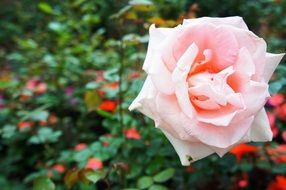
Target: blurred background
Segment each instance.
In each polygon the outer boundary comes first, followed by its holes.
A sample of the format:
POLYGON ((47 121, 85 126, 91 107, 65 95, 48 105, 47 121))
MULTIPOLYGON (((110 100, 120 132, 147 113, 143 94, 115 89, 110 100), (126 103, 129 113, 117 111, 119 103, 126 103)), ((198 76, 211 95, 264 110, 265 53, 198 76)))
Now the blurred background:
POLYGON ((130 190, 146 189, 151 190, 197 190, 212 189, 233 190, 240 189, 263 190, 286 190, 286 105, 285 96, 286 72, 285 57, 270 82, 270 91, 273 96, 267 103, 268 114, 275 140, 268 143, 254 143, 239 145, 221 159, 215 155, 196 162, 188 167, 181 166, 179 159, 171 145, 158 129, 154 129, 154 122, 138 113, 131 113, 126 109, 138 93, 146 76, 141 69, 145 57, 148 39, 148 28, 152 22, 161 27, 172 27, 182 22, 183 18, 192 18, 204 16, 228 16, 235 15, 242 16, 251 30, 265 39, 268 44, 268 52, 279 53, 286 52, 286 0, 244 0, 222 1, 203 0, 199 1, 190 0, 60 0, 37 1, 33 0, 0 0, 0 148, 0 190, 62 190, 66 189, 83 190, 121 189, 130 190))

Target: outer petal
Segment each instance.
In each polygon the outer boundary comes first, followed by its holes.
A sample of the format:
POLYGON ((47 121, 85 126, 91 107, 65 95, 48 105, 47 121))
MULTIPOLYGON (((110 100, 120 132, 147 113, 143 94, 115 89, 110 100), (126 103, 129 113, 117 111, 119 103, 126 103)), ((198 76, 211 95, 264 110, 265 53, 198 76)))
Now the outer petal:
POLYGON ((204 23, 211 23, 217 25, 229 25, 240 28, 248 30, 248 28, 244 21, 242 17, 234 16, 232 17, 217 18, 215 17, 203 17, 195 19, 186 19, 183 21, 183 25, 193 24, 204 23))
POLYGON ((198 123, 196 127, 190 126, 192 125, 186 126, 185 125, 185 129, 188 134, 193 136, 200 140, 203 143, 210 146, 214 146, 220 148, 226 148, 232 145, 237 143, 245 136, 251 125, 254 119, 254 117, 249 117, 237 123, 232 123, 227 127, 222 127, 209 125, 205 125, 201 123, 198 123))
POLYGON ((166 131, 164 130, 162 130, 165 135, 171 143, 176 151, 180 159, 181 163, 183 166, 187 166, 191 164, 190 163, 203 158, 215 152, 207 146, 201 143, 195 143, 181 140, 174 137, 166 131))
MULTIPOLYGON (((156 25, 152 24, 149 29, 149 42, 146 57, 143 66, 143 70, 147 71, 154 61, 153 58, 155 52, 154 51, 159 49, 161 43, 172 33, 172 29, 162 28, 155 28, 155 26, 156 25)), ((157 51, 156 52, 157 54, 157 51)))
POLYGON ((135 109, 139 110, 141 112, 150 118, 154 119, 154 104, 157 93, 157 91, 151 81, 150 77, 147 77, 147 78, 138 96, 137 96, 129 107, 130 112, 131 111, 135 109))
POLYGON ((264 108, 260 110, 256 116, 252 125, 248 133, 248 135, 251 141, 258 141, 262 142, 271 141, 273 136, 269 122, 265 109, 264 108))
POLYGON ((286 53, 278 54, 267 53, 266 56, 266 63, 264 72, 263 77, 264 75, 264 81, 267 83, 270 79, 275 69, 285 54, 286 53))

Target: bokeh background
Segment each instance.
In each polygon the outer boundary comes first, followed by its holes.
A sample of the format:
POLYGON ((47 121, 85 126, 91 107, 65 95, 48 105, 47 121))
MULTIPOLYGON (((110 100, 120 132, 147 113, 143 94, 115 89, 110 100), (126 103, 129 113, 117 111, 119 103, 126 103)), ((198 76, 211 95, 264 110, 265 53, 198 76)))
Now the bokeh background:
POLYGON ((140 189, 157 190, 221 189, 286 190, 286 105, 285 96, 286 72, 285 57, 270 82, 270 91, 273 96, 267 103, 268 115, 274 135, 273 141, 268 143, 254 143, 239 145, 221 159, 215 155, 196 162, 188 167, 181 166, 179 159, 171 145, 149 119, 138 113, 131 113, 127 110, 128 106, 138 93, 143 83, 145 76, 141 69, 146 52, 148 37, 148 28, 152 22, 161 27, 172 27, 180 23, 185 18, 192 18, 204 16, 242 16, 250 29, 267 41, 269 52, 278 53, 286 52, 286 0, 236 0, 230 1, 196 0, 64 0, 0 0, 0 163, 0 190, 62 190, 66 189, 83 190, 121 189, 136 190, 140 189))

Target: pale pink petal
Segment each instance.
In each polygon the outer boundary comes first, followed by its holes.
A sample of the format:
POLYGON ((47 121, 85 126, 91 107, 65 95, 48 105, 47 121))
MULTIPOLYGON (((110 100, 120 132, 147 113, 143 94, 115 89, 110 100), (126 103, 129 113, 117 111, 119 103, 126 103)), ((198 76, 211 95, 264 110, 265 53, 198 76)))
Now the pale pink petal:
POLYGON ((177 66, 172 74, 172 79, 174 83, 175 87, 175 93, 177 97, 179 105, 184 113, 191 118, 193 117, 194 110, 192 109, 192 105, 189 98, 188 89, 188 84, 186 80, 191 67, 197 55, 198 51, 198 47, 193 43, 186 51, 179 60, 177 64, 177 66))
POLYGON ((239 47, 243 47, 247 49, 252 57, 253 62, 255 66, 255 72, 254 79, 258 79, 260 80, 263 76, 264 69, 265 65, 266 49, 266 43, 263 39, 256 36, 253 32, 245 30, 238 28, 232 27, 232 32, 235 36, 239 45, 239 47))
POLYGON ((186 19, 183 21, 183 25, 193 24, 204 23, 211 23, 217 25, 228 25, 244 29, 248 30, 248 28, 244 21, 242 17, 237 16, 234 16, 230 17, 225 17, 221 18, 211 17, 204 17, 193 19, 186 19))
POLYGON ((266 63, 264 72, 263 77, 264 75, 264 81, 267 83, 270 79, 274 71, 279 63, 282 59, 285 54, 284 53, 282 54, 277 54, 267 53, 266 56, 266 63))
POLYGON ((172 135, 184 140, 188 139, 189 140, 194 140, 193 138, 188 135, 187 134, 182 126, 186 123, 191 123, 191 120, 188 120, 188 118, 182 112, 180 107, 179 107, 177 99, 175 95, 167 95, 160 93, 157 96, 155 105, 161 120, 165 122, 167 124, 159 124, 159 128, 164 129, 168 130, 169 133, 171 131, 167 129, 169 125, 171 127, 172 127, 176 133, 172 133, 172 135))
POLYGON ((214 60, 213 65, 215 65, 219 71, 230 66, 234 64, 237 58, 237 53, 239 49, 238 43, 236 39, 234 34, 232 32, 227 26, 223 25, 224 26, 215 27, 217 28, 213 31, 214 35, 212 40, 210 40, 211 48, 215 53, 214 54, 214 60))
POLYGON ((233 119, 236 115, 238 111, 229 112, 227 113, 221 114, 217 113, 221 111, 214 112, 216 111, 213 112, 211 112, 204 114, 199 114, 197 115, 197 119, 198 121, 210 124, 217 126, 219 126, 228 127, 228 126, 233 119))
POLYGON ((159 54, 155 54, 153 57, 153 63, 149 68, 147 72, 149 76, 150 76, 153 83, 156 88, 157 89, 161 92, 169 95, 174 93, 175 88, 174 84, 172 80, 172 75, 171 73, 166 67, 162 61, 159 54))
POLYGON ((157 113, 153 113, 154 111, 154 106, 155 100, 157 93, 157 91, 151 81, 150 77, 147 77, 147 78, 140 92, 137 97, 133 100, 132 104, 129 106, 129 110, 131 111, 136 109, 143 113, 145 115, 152 119, 156 116, 157 113))
POLYGON ((241 94, 243 98, 246 109, 246 111, 242 114, 242 118, 251 116, 258 112, 265 104, 267 100, 268 97, 270 96, 268 90, 268 84, 264 83, 257 82, 253 81, 250 81, 250 82, 244 85, 241 91, 241 94))
POLYGON ((199 140, 203 143, 207 145, 213 146, 221 148, 226 148, 240 141, 246 134, 252 123, 254 119, 253 115, 252 117, 244 118, 245 119, 236 123, 231 123, 229 126, 225 127, 216 126, 210 125, 205 125, 201 123, 200 123, 196 125, 198 126, 194 127, 192 126, 194 125, 184 126, 187 133, 191 136, 193 136, 199 140))
POLYGON ((166 131, 162 130, 165 135, 171 143, 172 144, 180 159, 181 163, 183 166, 187 166, 191 164, 190 163, 203 158, 215 152, 207 146, 201 143, 195 143, 181 140, 174 137, 166 131))
POLYGON ((235 71, 241 74, 251 76, 255 73, 255 65, 252 60, 252 58, 249 52, 246 48, 241 48, 239 52, 238 60, 237 61, 235 65, 235 71))
POLYGON ((173 30, 172 29, 162 28, 155 28, 155 26, 156 25, 152 24, 149 29, 149 42, 146 57, 143 66, 143 70, 148 71, 149 67, 153 64, 154 64, 154 60, 153 59, 154 53, 159 53, 160 55, 160 44, 162 44, 165 39, 171 34, 173 30))
POLYGON ((254 122, 253 122, 248 134, 251 141, 257 141, 262 142, 271 141, 273 136, 269 122, 266 112, 264 108, 262 108, 255 117, 254 122))

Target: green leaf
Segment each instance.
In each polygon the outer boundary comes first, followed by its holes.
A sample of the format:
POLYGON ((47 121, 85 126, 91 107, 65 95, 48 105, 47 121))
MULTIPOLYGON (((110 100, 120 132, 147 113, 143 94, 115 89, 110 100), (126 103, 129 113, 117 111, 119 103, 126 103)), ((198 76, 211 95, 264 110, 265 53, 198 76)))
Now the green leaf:
POLYGON ((44 2, 42 2, 38 4, 38 8, 43 12, 48 14, 52 14, 53 12, 53 11, 52 7, 48 4, 44 2))
POLYGON ((164 186, 155 184, 151 186, 148 190, 167 190, 169 189, 164 186))
POLYGON ((99 94, 95 91, 88 91, 85 93, 84 100, 84 101, 89 111, 95 110, 99 105, 101 101, 101 98, 99 94))
POLYGON ((93 90, 98 88, 99 86, 100 88, 100 84, 96 82, 90 82, 86 84, 85 88, 89 90, 93 90))
POLYGON ((37 112, 33 112, 30 118, 33 120, 38 121, 46 121, 49 115, 50 114, 46 111, 35 111, 37 112))
POLYGON ((55 184, 47 177, 39 177, 35 179, 34 182, 33 186, 33 190, 55 190, 56 188, 55 189, 55 184))
POLYGON ((173 177, 174 173, 175 173, 175 169, 173 168, 169 168, 161 172, 154 176, 154 178, 153 178, 155 182, 161 183, 166 181, 173 177))
POLYGON ((85 173, 85 177, 90 181, 94 183, 97 183, 99 180, 104 179, 105 175, 106 177, 106 172, 102 170, 98 170, 96 171, 89 171, 85 173))
POLYGON ((145 189, 149 187, 153 184, 153 181, 152 177, 148 176, 144 176, 140 178, 139 178, 137 182, 137 187, 141 189, 145 189))
POLYGON ((68 171, 64 178, 65 185, 69 188, 68 189, 72 188, 72 187, 79 179, 79 177, 78 172, 80 171, 73 169, 75 170, 72 170, 68 171))
POLYGON ((16 131, 16 126, 7 124, 7 125, 4 126, 2 130, 0 128, 0 134, 2 134, 2 137, 8 139, 14 136, 14 135, 16 131))

